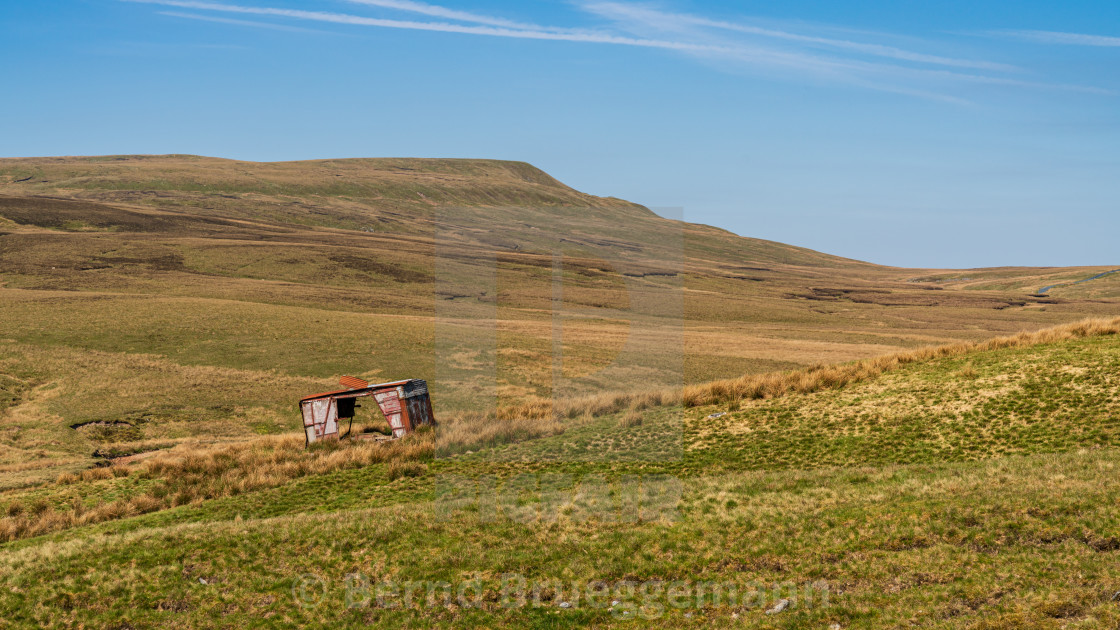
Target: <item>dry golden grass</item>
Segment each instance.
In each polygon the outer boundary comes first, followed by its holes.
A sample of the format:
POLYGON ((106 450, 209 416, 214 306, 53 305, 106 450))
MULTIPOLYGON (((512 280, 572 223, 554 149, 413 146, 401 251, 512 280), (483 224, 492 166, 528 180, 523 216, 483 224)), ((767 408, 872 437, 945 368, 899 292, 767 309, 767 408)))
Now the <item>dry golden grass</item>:
POLYGON ((76 483, 80 480, 80 477, 77 475, 69 473, 64 473, 59 475, 56 481, 57 485, 68 485, 76 483))
POLYGON ((621 427, 631 428, 641 426, 643 422, 643 415, 638 411, 634 410, 630 410, 623 415, 620 420, 621 427))
POLYGON ((516 442, 528 439, 562 434, 564 430, 563 422, 544 409, 552 406, 542 402, 521 407, 504 409, 499 413, 466 412, 444 415, 441 419, 441 427, 439 433, 439 445, 441 453, 448 454, 474 448, 516 442), (522 409, 527 409, 529 413, 523 414, 517 413, 522 409))
POLYGON ((563 434, 567 426, 582 424, 595 418, 627 410, 639 411, 650 408, 680 403, 680 392, 655 390, 635 393, 605 393, 564 400, 532 399, 522 403, 506 405, 487 413, 475 412, 445 414, 441 419, 441 429, 439 433, 439 446, 441 453, 448 454, 479 448, 563 434))
POLYGON ((680 401, 687 406, 701 406, 748 399, 765 399, 778 397, 791 393, 809 393, 825 389, 834 389, 852 383, 865 381, 904 365, 939 358, 964 355, 973 352, 1054 343, 1073 338, 1120 334, 1120 318, 1110 319, 1092 319, 1033 332, 1025 332, 981 342, 961 343, 923 348, 840 365, 816 366, 807 369, 760 375, 751 375, 683 388, 680 401))
POLYGON ((958 356, 981 351, 1047 344, 1080 337, 1120 334, 1120 318, 1110 319, 1090 319, 1033 332, 1024 332, 983 341, 934 346, 838 365, 818 365, 806 369, 763 374, 755 374, 676 389, 620 394, 608 393, 570 400, 533 400, 505 407, 489 414, 472 414, 447 417, 440 441, 442 449, 452 452, 494 444, 562 434, 571 422, 627 411, 638 412, 647 408, 680 404, 690 407, 725 404, 733 411, 741 400, 773 399, 793 393, 811 393, 866 381, 905 365, 938 358, 958 356))
POLYGON ((111 480, 132 475, 157 481, 145 493, 89 507, 77 500, 65 509, 58 509, 43 500, 28 507, 16 501, 8 505, 8 516, 0 520, 0 543, 68 528, 107 521, 168 508, 280 486, 297 478, 388 462, 390 479, 422 475, 427 468, 418 460, 432 455, 434 443, 431 431, 424 431, 401 440, 385 444, 365 441, 349 441, 318 444, 306 449, 302 436, 267 437, 219 447, 193 446, 180 448, 131 467, 118 465, 88 469, 77 475, 61 475, 58 485, 111 480))

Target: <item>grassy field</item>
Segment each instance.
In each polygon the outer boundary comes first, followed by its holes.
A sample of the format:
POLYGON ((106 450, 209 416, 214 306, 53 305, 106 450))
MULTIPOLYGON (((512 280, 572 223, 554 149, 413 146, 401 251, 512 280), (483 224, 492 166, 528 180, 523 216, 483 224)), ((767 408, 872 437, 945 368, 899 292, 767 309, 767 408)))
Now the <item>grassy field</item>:
MULTIPOLYGON (((1120 628, 1116 467, 1119 457, 1120 273, 1073 285, 1112 268, 933 270, 883 267, 662 218, 630 202, 581 194, 527 164, 473 160, 346 160, 261 164, 188 156, 0 159, 0 575, 0 627, 502 627, 1017 628, 1120 628), (296 400, 334 387, 342 373, 379 381, 423 377, 431 384, 440 430, 387 448, 359 442, 303 449, 296 400), (445 583, 477 595, 468 606, 442 595, 445 583)), ((356 420, 358 431, 381 431, 383 421, 365 408, 356 420)))
MULTIPOLYGON (((0 159, 0 365, 6 412, 0 439, 0 489, 34 483, 89 466, 102 454, 161 448, 197 439, 224 440, 297 429, 296 398, 327 388, 344 372, 371 379, 424 378, 432 383, 438 413, 454 425, 460 416, 512 416, 527 401, 567 400, 607 393, 640 391, 871 357, 933 344, 972 341, 1117 312, 1116 276, 1056 290, 1048 298, 1030 297, 1041 286, 1087 277, 1105 269, 910 270, 881 267, 664 218, 626 201, 582 195, 527 164, 473 160, 340 160, 263 164, 190 156, 0 159)), ((459 433, 478 432, 478 423, 469 423, 459 433)), ((511 437, 534 433, 511 428, 511 437)))
POLYGON ((1117 321, 1092 331, 908 362, 862 382, 763 398, 696 407, 664 405, 606 415, 556 436, 436 458, 423 435, 399 453, 345 445, 307 452, 279 437, 244 445, 174 450, 163 456, 5 494, 3 531, 26 530, 0 548, 0 561, 10 588, 0 594, 7 624, 21 625, 133 627, 249 626, 568 627, 582 626, 820 628, 918 627, 937 628, 1115 628, 1120 621, 1115 566, 1120 547, 1120 516, 1115 509, 1120 446, 1120 404, 1116 396, 1120 343, 1117 321), (779 613, 767 614, 783 598, 793 605, 779 613))

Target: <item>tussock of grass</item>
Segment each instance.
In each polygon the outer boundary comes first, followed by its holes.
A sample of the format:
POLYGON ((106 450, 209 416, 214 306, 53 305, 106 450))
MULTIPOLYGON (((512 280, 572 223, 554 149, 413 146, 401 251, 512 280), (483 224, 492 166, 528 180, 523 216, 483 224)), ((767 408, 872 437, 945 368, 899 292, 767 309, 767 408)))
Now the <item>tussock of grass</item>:
POLYGON ((532 400, 521 404, 504 407, 490 413, 450 414, 440 433, 440 453, 445 454, 457 453, 472 449, 490 447, 533 439, 562 435, 570 426, 586 424, 595 418, 630 410, 636 412, 646 409, 677 404, 680 394, 659 391, 622 394, 607 393, 564 401, 532 400))
POLYGON ((631 428, 641 426, 643 423, 643 415, 638 411, 634 410, 630 410, 620 418, 620 426, 627 428, 631 428))
POLYGON ((134 468, 121 465, 88 469, 77 475, 62 475, 56 483, 60 485, 105 481, 132 476, 144 482, 145 492, 90 507, 77 499, 65 509, 58 509, 44 500, 28 508, 17 502, 9 504, 7 517, 0 519, 0 543, 74 527, 97 523, 222 497, 228 497, 279 486, 298 478, 385 463, 390 465, 390 476, 418 476, 426 470, 418 460, 430 457, 433 451, 433 438, 429 431, 386 444, 358 441, 328 442, 305 448, 302 436, 267 437, 222 447, 186 447, 145 461, 134 468))
POLYGON ((402 461, 398 460, 390 463, 387 471, 388 479, 391 481, 406 477, 417 477, 422 475, 427 471, 427 467, 423 463, 415 461, 402 461))

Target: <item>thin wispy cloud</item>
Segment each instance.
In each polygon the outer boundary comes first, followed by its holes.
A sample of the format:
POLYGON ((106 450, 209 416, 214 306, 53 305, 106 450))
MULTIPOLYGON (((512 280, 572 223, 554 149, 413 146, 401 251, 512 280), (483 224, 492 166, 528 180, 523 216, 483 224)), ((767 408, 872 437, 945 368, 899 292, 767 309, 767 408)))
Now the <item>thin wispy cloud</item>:
POLYGON ((693 15, 660 11, 646 6, 613 2, 593 2, 582 5, 584 10, 624 24, 656 28, 666 31, 679 31, 683 25, 715 29, 853 52, 902 61, 979 70, 1008 71, 1019 70, 1015 66, 995 62, 954 58, 911 51, 890 46, 800 34, 742 23, 715 20, 693 15))
POLYGON ((216 23, 289 32, 310 33, 317 33, 322 34, 328 32, 319 30, 273 23, 203 15, 174 11, 160 11, 159 14, 164 16, 216 23))
MULTIPOLYGON (((232 4, 202 0, 121 0, 211 13, 245 15, 323 23, 489 37, 623 46, 666 50, 725 65, 731 69, 775 74, 782 79, 824 80, 853 86, 952 102, 963 102, 959 96, 952 94, 953 85, 978 84, 1009 87, 1109 93, 1098 88, 1033 81, 1006 75, 1021 70, 1009 64, 917 52, 875 43, 832 38, 684 14, 670 13, 631 3, 591 0, 578 6, 589 15, 612 22, 606 27, 577 29, 535 24, 409 0, 343 0, 349 3, 383 11, 420 15, 439 21, 403 19, 334 12, 232 4)), ((206 16, 217 22, 263 24, 255 21, 206 16)), ((183 14, 185 18, 198 19, 198 14, 183 14)))
POLYGON ((368 17, 341 13, 237 5, 187 0, 120 0, 126 2, 158 5, 199 10, 252 15, 271 16, 338 24, 487 36, 554 41, 615 44, 645 47, 684 50, 715 50, 719 47, 678 42, 643 39, 591 32, 573 32, 563 33, 541 28, 517 28, 463 24, 448 22, 426 22, 368 17))
POLYGON ((560 31, 543 29, 516 29, 504 27, 482 26, 444 22, 423 22, 369 17, 338 13, 214 3, 191 0, 120 0, 124 2, 160 5, 199 10, 255 15, 283 17, 329 23, 498 37, 552 41, 608 44, 725 55, 745 59, 765 60, 791 65, 803 64, 827 68, 857 68, 857 64, 765 49, 760 47, 719 45, 670 40, 632 37, 593 31, 560 31))
POLYGON ((1010 78, 952 72, 937 70, 920 71, 931 77, 941 76, 947 79, 969 83, 1045 90, 1049 89, 1100 95, 1112 95, 1114 91, 1100 87, 1071 84, 1053 83, 1038 81, 1032 81, 1010 78))
POLYGON ((990 35, 1000 36, 1046 44, 1071 45, 1097 47, 1120 47, 1120 37, 1076 33, 1030 30, 1013 30, 1011 31, 988 31, 990 35))
POLYGON ((344 0, 350 3, 413 13, 438 18, 455 21, 520 30, 555 31, 566 31, 571 29, 563 29, 547 27, 464 11, 408 0, 344 0))

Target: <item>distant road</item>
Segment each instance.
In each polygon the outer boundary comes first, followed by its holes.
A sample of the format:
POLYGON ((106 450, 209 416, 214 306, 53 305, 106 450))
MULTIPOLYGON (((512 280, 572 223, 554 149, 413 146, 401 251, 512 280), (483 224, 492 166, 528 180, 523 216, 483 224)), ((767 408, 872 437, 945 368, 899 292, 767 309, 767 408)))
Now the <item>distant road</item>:
POLYGON ((1058 287, 1078 285, 1098 279, 1115 273, 1120 272, 1120 268, 1114 270, 1108 271, 1088 278, 1073 282, 1061 283, 1047 286, 1038 290, 1037 294, 1040 295, 1046 294, 1053 289, 1058 287))

